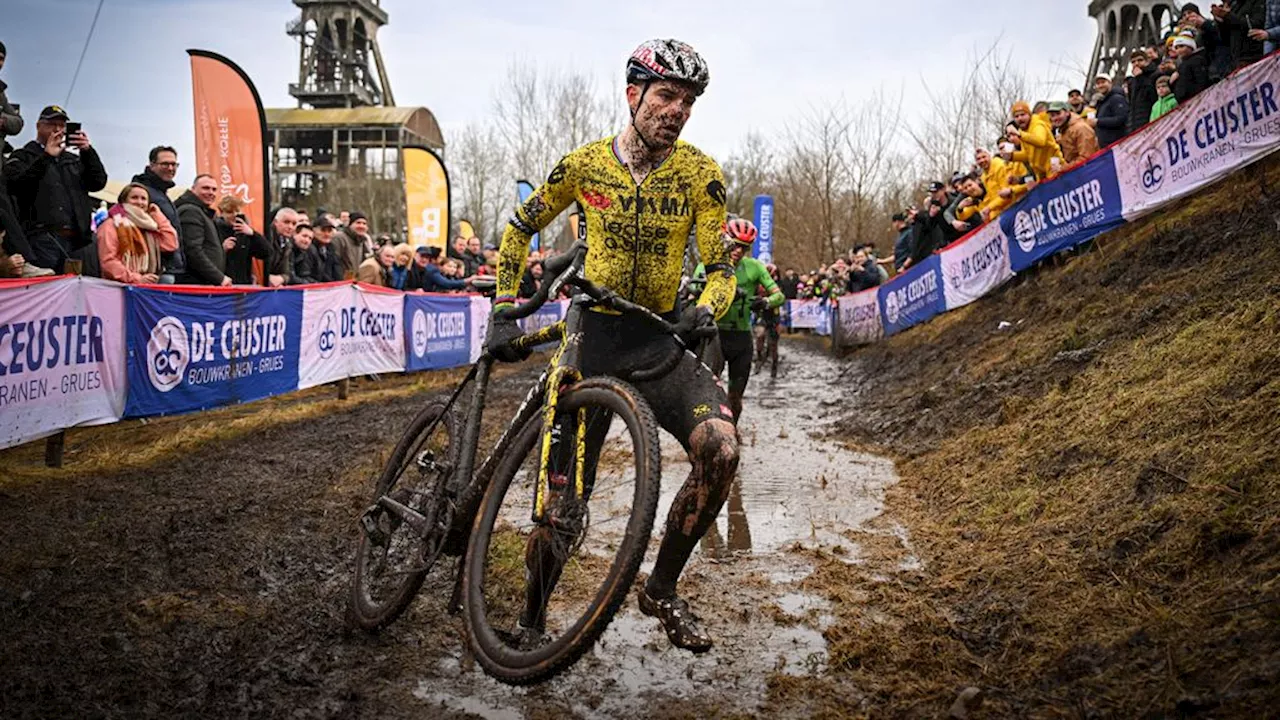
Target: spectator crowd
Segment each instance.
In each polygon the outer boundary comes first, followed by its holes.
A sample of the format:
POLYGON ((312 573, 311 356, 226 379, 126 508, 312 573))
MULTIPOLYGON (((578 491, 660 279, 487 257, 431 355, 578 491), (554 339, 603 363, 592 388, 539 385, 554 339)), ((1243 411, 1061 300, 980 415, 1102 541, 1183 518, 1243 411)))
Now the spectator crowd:
MULTIPOLYGON (((196 173, 188 190, 170 200, 181 167, 177 151, 171 145, 157 145, 147 155, 145 167, 120 190, 113 203, 96 211, 91 194, 105 190, 109 176, 85 128, 60 105, 45 106, 35 117, 35 139, 16 149, 7 141, 26 127, 20 108, 7 101, 7 85, 0 80, 0 277, 38 277, 75 271, 128 284, 257 285, 272 287, 351 280, 407 291, 465 292, 496 272, 496 247, 482 247, 479 239, 458 237, 447 253, 433 247, 414 247, 384 234, 374 237, 367 215, 357 210, 330 211, 280 207, 269 212, 264 229, 254 227, 239 196, 221 193, 215 177, 196 173)), ((541 254, 534 253, 521 289, 532 295, 541 279, 541 254)), ((0 42, 0 70, 8 51, 0 42)))
MULTIPOLYGON (((949 178, 930 181, 920 203, 893 215, 891 223, 896 237, 890 262, 896 271, 905 270, 999 215, 1039 183, 1084 163, 1097 152, 1165 115, 1236 70, 1257 61, 1280 46, 1280 0, 1231 0, 1211 6, 1206 16, 1195 2, 1181 5, 1175 26, 1158 45, 1134 50, 1128 59, 1128 71, 1123 79, 1100 75, 1093 79, 1093 94, 1088 99, 1081 90, 1072 89, 1064 100, 1013 103, 1003 133, 988 146, 975 148, 973 166, 957 171, 949 178)), ((864 267, 851 252, 849 258, 797 278, 800 298, 810 291, 820 298, 843 281, 845 290, 856 291, 872 279, 868 273, 852 273, 850 267, 864 267)))

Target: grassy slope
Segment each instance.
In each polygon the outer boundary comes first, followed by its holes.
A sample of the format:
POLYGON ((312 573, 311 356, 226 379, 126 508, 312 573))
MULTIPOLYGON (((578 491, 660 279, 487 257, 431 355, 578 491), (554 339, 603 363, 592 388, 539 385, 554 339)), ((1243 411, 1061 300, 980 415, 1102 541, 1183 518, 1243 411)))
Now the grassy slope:
POLYGON ((833 712, 936 716, 966 684, 986 690, 986 716, 1264 717, 1280 709, 1280 299, 1280 164, 1276 159, 1236 175, 1184 204, 1113 233, 1096 252, 1022 280, 989 298, 854 355, 854 408, 839 424, 841 438, 898 455, 902 483, 890 493, 890 513, 908 525, 924 571, 893 571, 905 550, 881 537, 865 537, 874 560, 866 566, 827 565, 821 581, 840 602, 839 624, 828 633, 836 670, 829 682, 779 682, 775 694, 781 708, 817 692, 833 712))

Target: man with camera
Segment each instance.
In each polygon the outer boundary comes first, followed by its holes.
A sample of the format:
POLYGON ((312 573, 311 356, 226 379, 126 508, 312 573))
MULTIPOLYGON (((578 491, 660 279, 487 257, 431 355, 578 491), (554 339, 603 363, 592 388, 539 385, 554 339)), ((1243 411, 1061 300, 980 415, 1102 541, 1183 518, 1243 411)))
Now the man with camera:
POLYGON ((9 192, 14 199, 19 220, 33 254, 28 261, 58 273, 63 273, 67 259, 92 244, 90 225, 92 211, 87 194, 106 187, 107 173, 88 136, 78 123, 69 122, 67 112, 57 104, 43 108, 36 124, 37 138, 12 153, 2 169, 9 192))

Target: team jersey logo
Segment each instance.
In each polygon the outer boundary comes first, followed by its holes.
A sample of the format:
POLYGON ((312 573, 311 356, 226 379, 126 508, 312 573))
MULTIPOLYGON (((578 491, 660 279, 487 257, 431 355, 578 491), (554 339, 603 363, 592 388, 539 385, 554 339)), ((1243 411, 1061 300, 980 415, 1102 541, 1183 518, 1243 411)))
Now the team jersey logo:
POLYGON ((719 205, 725 205, 727 196, 725 187, 721 181, 717 180, 712 180, 707 187, 707 194, 719 205))

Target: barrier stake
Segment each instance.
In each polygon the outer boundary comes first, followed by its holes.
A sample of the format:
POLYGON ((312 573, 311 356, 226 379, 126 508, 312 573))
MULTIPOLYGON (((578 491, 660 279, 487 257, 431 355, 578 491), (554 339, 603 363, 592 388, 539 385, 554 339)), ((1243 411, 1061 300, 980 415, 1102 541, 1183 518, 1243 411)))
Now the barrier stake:
POLYGON ((338 398, 341 400, 347 400, 349 394, 350 378, 344 378, 338 382, 338 398))
POLYGON ((46 439, 45 459, 45 463, 47 467, 54 468, 61 468, 63 465, 63 453, 65 441, 65 431, 60 431, 46 439))

